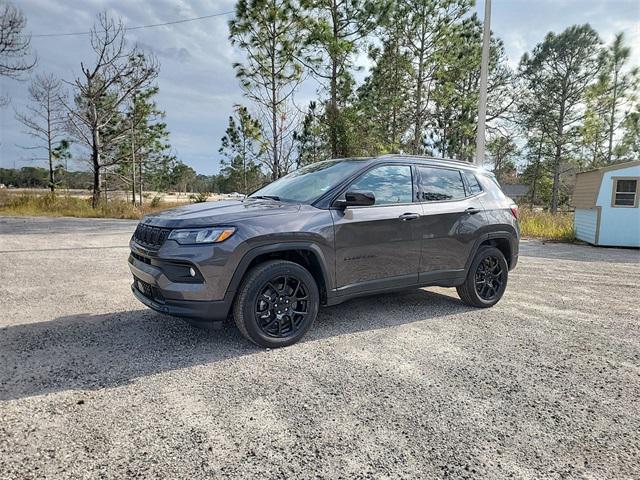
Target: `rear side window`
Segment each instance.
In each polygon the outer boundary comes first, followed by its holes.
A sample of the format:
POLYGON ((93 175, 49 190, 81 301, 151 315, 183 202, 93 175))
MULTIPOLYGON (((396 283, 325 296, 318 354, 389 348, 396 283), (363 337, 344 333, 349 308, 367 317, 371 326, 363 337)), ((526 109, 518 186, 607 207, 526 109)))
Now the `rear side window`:
POLYGON ((482 189, 477 179, 473 173, 464 171, 463 174, 466 180, 468 189, 467 196, 471 196, 481 192, 482 189))
POLYGON ((413 189, 411 167, 407 165, 387 165, 375 168, 365 173, 360 177, 350 186, 349 190, 365 191, 372 192, 375 196, 375 205, 380 205, 402 203, 412 203, 413 189))
POLYGON ((419 176, 419 186, 418 199, 421 201, 438 201, 457 200, 465 198, 465 191, 463 182, 460 171, 440 168, 418 166, 419 176))

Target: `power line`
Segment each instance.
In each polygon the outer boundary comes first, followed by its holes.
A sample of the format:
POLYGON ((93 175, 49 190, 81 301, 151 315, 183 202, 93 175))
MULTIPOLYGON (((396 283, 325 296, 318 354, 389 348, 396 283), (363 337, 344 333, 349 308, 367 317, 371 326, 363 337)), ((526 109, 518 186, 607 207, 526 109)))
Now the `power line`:
MULTIPOLYGON (((232 11, 225 12, 192 18, 173 21, 162 23, 153 24, 130 27, 125 27, 124 31, 130 31, 148 28, 184 23, 232 14, 235 13, 232 11)), ((89 35, 91 31, 85 31, 83 32, 55 33, 30 35, 32 38, 51 37, 76 36, 79 35, 89 35)))

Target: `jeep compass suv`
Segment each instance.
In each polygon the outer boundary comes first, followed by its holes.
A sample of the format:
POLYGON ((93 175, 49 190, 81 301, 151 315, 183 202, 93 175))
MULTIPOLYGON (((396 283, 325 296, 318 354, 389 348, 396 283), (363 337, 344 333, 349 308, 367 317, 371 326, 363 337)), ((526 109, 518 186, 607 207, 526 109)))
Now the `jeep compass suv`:
POLYGON ((231 313, 240 332, 251 341, 263 347, 283 347, 298 341, 313 324, 320 306, 335 305, 353 297, 426 286, 456 287, 462 302, 477 307, 491 307, 499 301, 506 289, 509 270, 515 267, 518 257, 519 231, 516 206, 502 192, 493 175, 468 163, 411 156, 386 156, 374 158, 329 160, 306 166, 262 188, 242 200, 198 203, 146 216, 137 227, 130 243, 130 268, 133 274, 132 293, 145 305, 160 312, 202 322, 222 322, 231 313))

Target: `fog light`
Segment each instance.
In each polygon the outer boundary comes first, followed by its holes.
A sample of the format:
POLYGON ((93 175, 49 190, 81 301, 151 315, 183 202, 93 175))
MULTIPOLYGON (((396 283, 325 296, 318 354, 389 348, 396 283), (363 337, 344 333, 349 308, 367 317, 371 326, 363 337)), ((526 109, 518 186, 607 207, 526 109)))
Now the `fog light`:
POLYGON ((195 270, 191 267, 190 266, 189 271, 190 275, 195 278, 196 274, 195 270))

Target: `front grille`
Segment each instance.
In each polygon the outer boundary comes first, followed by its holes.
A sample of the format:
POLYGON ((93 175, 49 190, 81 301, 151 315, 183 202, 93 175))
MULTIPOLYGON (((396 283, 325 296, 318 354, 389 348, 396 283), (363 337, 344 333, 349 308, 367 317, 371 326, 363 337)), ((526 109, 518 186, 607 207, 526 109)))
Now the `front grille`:
POLYGON ((161 292, 155 287, 141 280, 134 276, 134 285, 136 289, 146 297, 159 303, 164 303, 165 300, 161 292))
POLYGON ((171 231, 170 229, 152 226, 140 223, 137 227, 134 233, 134 238, 136 242, 144 246, 154 248, 160 248, 163 244, 171 231))
POLYGON ((151 259, 148 258, 138 254, 132 251, 131 253, 131 257, 136 259, 140 261, 149 265, 151 265, 152 264, 151 259))

